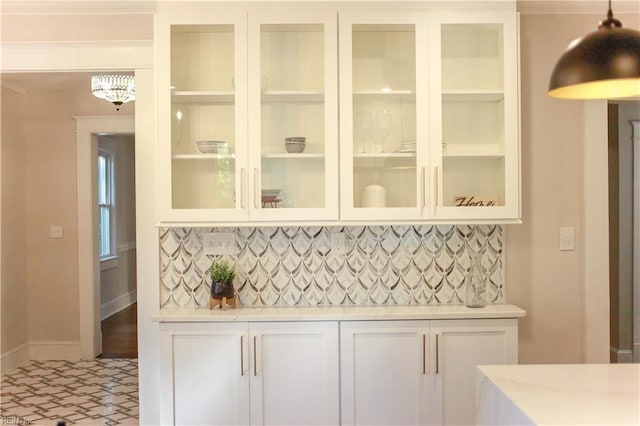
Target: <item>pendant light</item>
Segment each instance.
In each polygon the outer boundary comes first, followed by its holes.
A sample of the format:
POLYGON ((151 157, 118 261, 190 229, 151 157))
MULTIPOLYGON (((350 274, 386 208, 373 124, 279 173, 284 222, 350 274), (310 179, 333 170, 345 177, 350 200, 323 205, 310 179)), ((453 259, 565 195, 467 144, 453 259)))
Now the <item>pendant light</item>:
POLYGON ((119 111, 121 105, 128 102, 135 100, 135 80, 133 76, 127 75, 94 75, 91 80, 91 89, 94 96, 111 102, 116 106, 116 110, 119 111))
POLYGON ((572 42, 558 61, 551 75, 548 94, 552 97, 570 99, 604 99, 640 96, 640 31, 623 28, 621 22, 613 17, 611 5, 611 0, 609 0, 609 7, 606 19, 600 22, 598 30, 572 42))

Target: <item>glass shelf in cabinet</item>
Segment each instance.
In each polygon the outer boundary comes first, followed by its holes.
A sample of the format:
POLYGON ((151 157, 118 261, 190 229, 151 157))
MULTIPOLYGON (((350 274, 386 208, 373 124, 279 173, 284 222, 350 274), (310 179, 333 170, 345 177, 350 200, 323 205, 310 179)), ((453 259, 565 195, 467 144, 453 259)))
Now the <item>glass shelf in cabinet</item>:
POLYGON ((374 89, 372 90, 358 90, 353 92, 354 97, 365 98, 375 98, 379 97, 383 98, 388 97, 402 97, 415 98, 415 91, 410 89, 374 89))
POLYGON ((474 158, 497 159, 504 158, 505 156, 504 152, 479 152, 457 151, 443 151, 442 157, 447 158, 474 158))
POLYGON ((356 153, 352 156, 355 158, 360 158, 364 159, 369 158, 416 158, 416 152, 389 152, 391 153, 382 152, 380 153, 356 153))
POLYGON ((443 101, 450 102, 498 102, 504 100, 504 91, 500 90, 496 91, 468 90, 447 90, 442 92, 442 97, 443 101))
POLYGON ((235 154, 174 154, 171 158, 178 160, 197 160, 214 159, 218 160, 227 159, 235 159, 235 154))
POLYGON ((262 93, 261 99, 263 103, 322 103, 324 100, 324 93, 322 92, 306 90, 283 90, 279 91, 267 91, 262 93))
POLYGON ((207 104, 229 104, 233 103, 235 99, 235 95, 233 91, 173 91, 171 96, 172 104, 196 104, 200 103, 207 104))
POLYGON ((324 153, 276 153, 274 154, 263 154, 260 158, 267 159, 322 159, 325 157, 324 153))

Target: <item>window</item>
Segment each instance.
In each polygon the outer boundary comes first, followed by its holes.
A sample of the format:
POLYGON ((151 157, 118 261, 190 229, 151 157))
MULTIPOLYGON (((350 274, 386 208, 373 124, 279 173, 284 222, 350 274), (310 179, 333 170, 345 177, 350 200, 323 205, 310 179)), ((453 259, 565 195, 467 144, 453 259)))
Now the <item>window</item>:
POLYGON ((99 238, 99 254, 100 260, 105 260, 116 256, 115 249, 115 214, 114 179, 114 156, 113 152, 103 149, 98 149, 98 216, 99 238))

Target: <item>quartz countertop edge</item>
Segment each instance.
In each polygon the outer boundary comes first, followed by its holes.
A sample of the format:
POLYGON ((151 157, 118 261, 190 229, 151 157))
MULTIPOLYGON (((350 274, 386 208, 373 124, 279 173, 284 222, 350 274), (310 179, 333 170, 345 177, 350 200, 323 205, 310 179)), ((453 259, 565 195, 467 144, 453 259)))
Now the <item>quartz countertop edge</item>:
POLYGON ((369 320, 426 320, 449 319, 493 319, 516 318, 524 317, 527 313, 522 309, 512 304, 491 304, 481 308, 469 308, 463 305, 410 305, 388 306, 316 306, 294 307, 243 307, 234 309, 228 308, 224 311, 218 308, 212 310, 205 307, 162 308, 151 319, 155 322, 222 322, 245 321, 346 321, 369 320))
POLYGON ((479 402, 477 424, 564 425, 640 425, 640 364, 576 364, 550 365, 505 365, 479 366, 479 402))

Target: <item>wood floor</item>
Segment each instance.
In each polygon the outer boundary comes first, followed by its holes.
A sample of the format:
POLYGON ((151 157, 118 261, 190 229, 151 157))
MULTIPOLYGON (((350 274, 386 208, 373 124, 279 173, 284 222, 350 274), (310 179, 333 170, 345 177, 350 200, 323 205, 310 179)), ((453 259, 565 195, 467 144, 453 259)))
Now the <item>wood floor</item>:
POLYGON ((101 322, 102 338, 102 353, 99 358, 138 358, 137 341, 137 304, 135 304, 107 318, 101 322))

